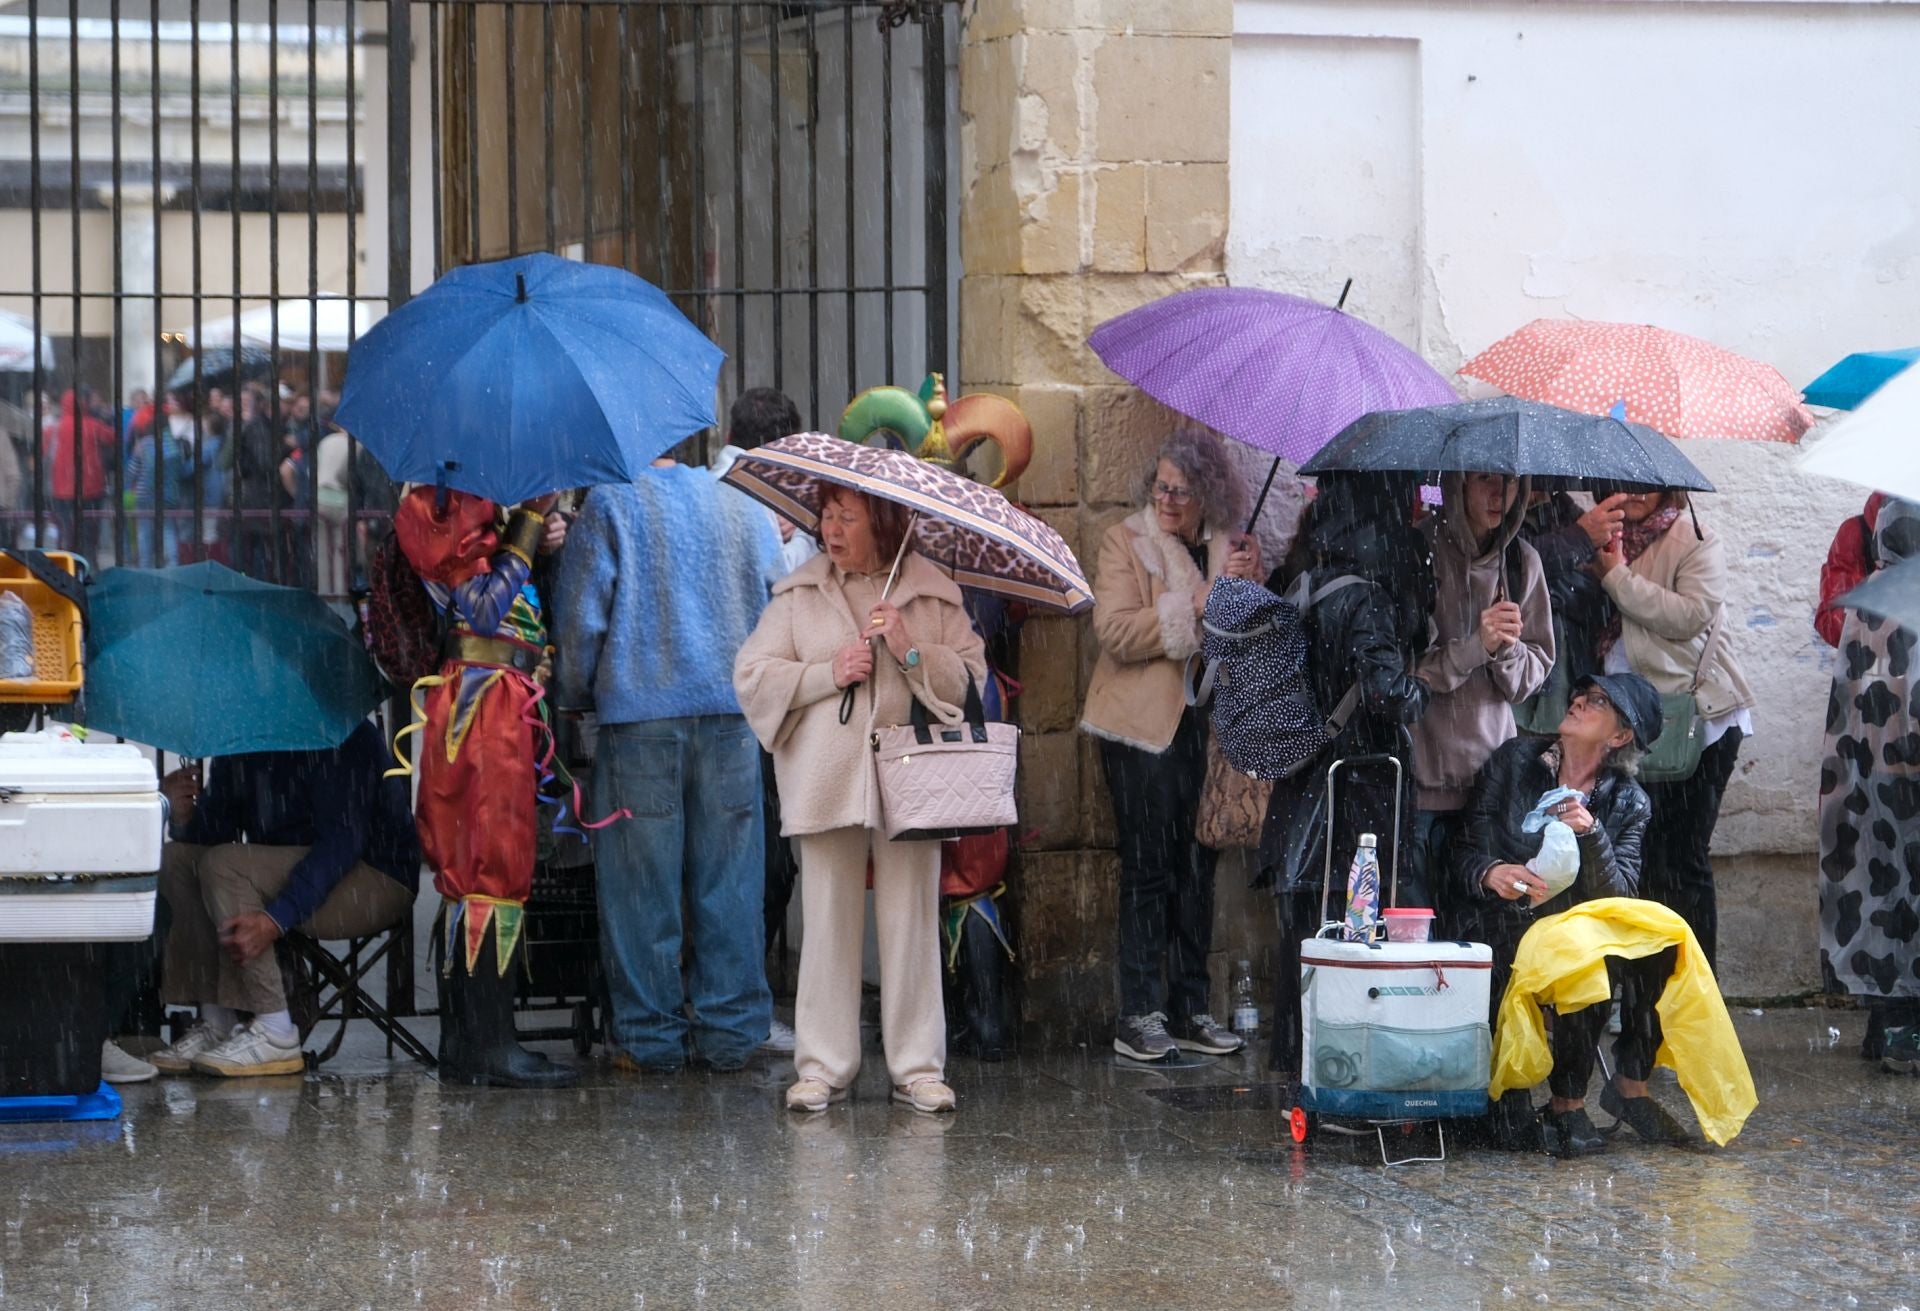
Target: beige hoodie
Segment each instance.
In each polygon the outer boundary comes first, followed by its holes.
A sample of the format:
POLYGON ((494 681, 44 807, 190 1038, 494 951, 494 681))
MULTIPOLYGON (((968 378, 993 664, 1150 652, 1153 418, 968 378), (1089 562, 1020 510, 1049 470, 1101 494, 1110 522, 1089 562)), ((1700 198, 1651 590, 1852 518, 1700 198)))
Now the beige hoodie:
POLYGON ((1443 476, 1443 506, 1422 525, 1433 553, 1436 599, 1429 627, 1429 647, 1415 671, 1433 692, 1425 715, 1412 729, 1417 805, 1422 810, 1453 811, 1467 806, 1478 771, 1493 751, 1517 733, 1511 707, 1543 686, 1556 658, 1550 602, 1540 560, 1531 545, 1514 541, 1525 514, 1530 484, 1523 478, 1511 508, 1484 549, 1475 541, 1464 510, 1464 477, 1456 473, 1443 476), (1480 613, 1500 599, 1511 599, 1521 607, 1522 638, 1489 657, 1478 635, 1480 613), (1518 595, 1504 596, 1503 569, 1510 542, 1517 561, 1518 595))

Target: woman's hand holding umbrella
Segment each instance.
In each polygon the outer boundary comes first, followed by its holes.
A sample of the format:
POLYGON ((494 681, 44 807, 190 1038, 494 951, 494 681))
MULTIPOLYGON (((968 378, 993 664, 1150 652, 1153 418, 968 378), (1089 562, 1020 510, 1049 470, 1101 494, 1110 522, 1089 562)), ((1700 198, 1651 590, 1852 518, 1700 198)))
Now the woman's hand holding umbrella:
POLYGON ((848 689, 865 682, 873 672, 874 661, 872 649, 868 641, 862 640, 848 644, 836 653, 833 663, 834 682, 837 688, 848 689))
POLYGON ((873 607, 869 614, 869 641, 876 639, 884 640, 895 661, 904 666, 915 644, 900 612, 890 601, 882 600, 873 607))
POLYGON ((1518 605, 1510 601, 1500 601, 1482 611, 1479 624, 1479 636, 1484 649, 1491 656, 1520 639, 1524 628, 1522 614, 1518 605))

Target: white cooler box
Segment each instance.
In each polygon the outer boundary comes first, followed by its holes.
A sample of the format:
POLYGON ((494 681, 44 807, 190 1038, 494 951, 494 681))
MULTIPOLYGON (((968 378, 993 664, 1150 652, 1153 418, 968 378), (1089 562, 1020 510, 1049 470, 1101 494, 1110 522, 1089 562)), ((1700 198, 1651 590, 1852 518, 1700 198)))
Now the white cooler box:
POLYGON ((151 934, 165 811, 151 762, 138 747, 120 744, 82 744, 59 730, 0 736, 0 941, 29 942, 141 940, 151 934))
POLYGON ((1488 945, 1456 942, 1358 943, 1317 937, 1302 943, 1302 1106, 1317 1113, 1369 1119, 1427 1119, 1480 1114, 1486 1110, 1491 1050, 1488 1018, 1492 954, 1488 945))

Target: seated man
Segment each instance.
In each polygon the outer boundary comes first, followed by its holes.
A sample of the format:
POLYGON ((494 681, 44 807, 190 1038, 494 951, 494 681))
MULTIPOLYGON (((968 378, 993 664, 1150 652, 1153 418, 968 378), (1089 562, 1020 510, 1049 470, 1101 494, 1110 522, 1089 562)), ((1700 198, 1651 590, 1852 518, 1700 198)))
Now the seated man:
MULTIPOLYGON (((1462 839, 1454 850, 1450 936, 1488 943, 1493 951, 1492 1003, 1497 1012, 1520 939, 1536 920, 1593 898, 1639 896, 1642 842, 1652 804, 1631 773, 1640 753, 1659 736, 1661 722, 1660 696, 1642 676, 1628 673, 1582 678, 1555 738, 1515 737, 1496 750, 1482 769, 1462 839), (1550 899, 1546 882, 1525 865, 1542 851, 1545 830, 1525 832, 1523 821, 1546 793, 1563 786, 1583 796, 1559 802, 1550 813, 1577 835, 1579 870, 1571 886, 1550 899)), ((1622 1032, 1614 1047, 1618 1074, 1602 1095, 1602 1106, 1652 1142, 1685 1141, 1687 1134, 1648 1094, 1646 1082, 1662 1039, 1655 1004, 1674 966, 1672 949, 1636 961, 1609 959, 1609 971, 1621 990, 1622 1032)), ((1554 1017, 1548 1123, 1564 1156, 1600 1151, 1605 1144, 1584 1110, 1584 1099, 1610 1008, 1597 1005, 1554 1017)))
POLYGON ((172 916, 161 957, 163 1002, 199 1005, 199 1022, 181 1039, 150 1058, 164 1072, 246 1076, 300 1073, 303 1065, 299 1034, 291 1018, 272 944, 295 927, 317 939, 345 939, 381 931, 405 916, 416 894, 420 856, 405 779, 384 779, 387 749, 377 728, 363 721, 341 746, 329 750, 257 753, 216 759, 204 796, 192 768, 176 770, 161 782, 171 807, 171 840, 164 850, 158 888, 172 916))

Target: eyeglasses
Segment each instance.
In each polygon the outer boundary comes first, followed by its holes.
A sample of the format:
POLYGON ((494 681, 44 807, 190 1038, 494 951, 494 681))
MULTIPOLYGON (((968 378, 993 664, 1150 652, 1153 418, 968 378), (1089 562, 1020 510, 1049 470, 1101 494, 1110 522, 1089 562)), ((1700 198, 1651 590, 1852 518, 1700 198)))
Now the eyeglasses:
POLYGON ((1152 488, 1152 498, 1176 505, 1184 505, 1192 500, 1194 494, 1190 488, 1173 486, 1162 482, 1156 482, 1152 488))
POLYGON ((1583 703, 1593 709, 1611 712, 1615 710, 1614 705, 1606 695, 1596 689, 1586 689, 1572 697, 1572 703, 1577 704, 1583 703))

